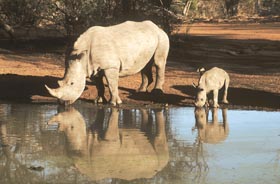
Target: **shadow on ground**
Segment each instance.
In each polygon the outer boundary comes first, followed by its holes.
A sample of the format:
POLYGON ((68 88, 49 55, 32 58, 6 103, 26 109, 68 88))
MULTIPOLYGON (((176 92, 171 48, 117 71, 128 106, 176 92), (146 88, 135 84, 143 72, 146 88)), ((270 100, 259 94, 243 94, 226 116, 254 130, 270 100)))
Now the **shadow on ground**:
POLYGON ((42 77, 34 76, 24 76, 12 74, 8 74, 4 75, 0 75, 0 84, 1 88, 0 93, 0 99, 3 100, 31 100, 32 96, 36 95, 43 96, 49 96, 48 92, 47 91, 44 86, 46 84, 50 86, 51 87, 57 87, 57 82, 58 78, 49 76, 42 77))
POLYGON ((154 94, 150 92, 137 92, 133 89, 126 88, 122 87, 119 87, 119 89, 125 91, 129 92, 130 95, 127 98, 135 100, 142 101, 149 103, 149 102, 158 103, 162 103, 176 105, 180 105, 183 100, 190 97, 187 97, 180 95, 164 93, 165 94, 154 94))
MULTIPOLYGON (((264 107, 269 108, 280 109, 280 95, 273 93, 263 91, 247 89, 243 88, 234 88, 230 87, 228 90, 228 99, 230 103, 230 105, 245 106, 250 107, 248 106, 255 107, 264 107)), ((173 86, 173 88, 179 90, 183 93, 189 96, 193 96, 193 98, 196 94, 196 89, 192 86, 188 86, 176 85, 178 86, 173 86)), ((220 91, 219 95, 219 99, 221 99, 223 92, 224 91, 220 91)))
MULTIPOLYGON (((25 100, 27 101, 32 100, 32 96, 50 97, 50 96, 44 86, 46 84, 51 87, 54 88, 58 87, 57 82, 58 78, 54 77, 47 76, 43 77, 33 76, 23 76, 11 74, 5 75, 0 75, 0 84, 1 88, 0 93, 0 100, 25 100)), ((229 94, 228 98, 230 105, 234 106, 249 107, 262 107, 267 108, 280 109, 280 95, 268 92, 241 88, 234 88, 230 87, 228 92, 229 94)), ((145 92, 136 93, 134 89, 119 87, 120 90, 129 92, 128 99, 132 99, 139 102, 132 102, 135 103, 166 103, 174 105, 185 106, 191 105, 193 103, 196 92, 193 86, 188 86, 178 85, 172 87, 178 90, 187 96, 172 94, 158 94, 156 95, 151 93, 145 92)), ((221 93, 218 97, 222 97, 221 93)))

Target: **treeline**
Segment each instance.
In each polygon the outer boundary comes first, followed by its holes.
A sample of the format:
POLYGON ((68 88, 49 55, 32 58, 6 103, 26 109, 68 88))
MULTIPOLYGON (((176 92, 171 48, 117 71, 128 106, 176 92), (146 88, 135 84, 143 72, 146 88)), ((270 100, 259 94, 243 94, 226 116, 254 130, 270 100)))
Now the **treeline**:
POLYGON ((64 29, 67 35, 79 34, 89 27, 95 25, 109 25, 128 20, 143 20, 150 19, 160 25, 169 33, 172 29, 172 24, 183 20, 190 20, 196 18, 225 18, 243 15, 249 16, 256 15, 280 15, 280 0, 0 0, 0 27, 12 36, 13 29, 24 26, 34 26, 38 27, 51 26, 56 26, 57 29, 64 29))
POLYGON ((193 0, 193 4, 192 8, 193 8, 191 12, 193 17, 219 18, 228 18, 234 16, 263 16, 276 15, 280 15, 280 1, 278 0, 193 0))

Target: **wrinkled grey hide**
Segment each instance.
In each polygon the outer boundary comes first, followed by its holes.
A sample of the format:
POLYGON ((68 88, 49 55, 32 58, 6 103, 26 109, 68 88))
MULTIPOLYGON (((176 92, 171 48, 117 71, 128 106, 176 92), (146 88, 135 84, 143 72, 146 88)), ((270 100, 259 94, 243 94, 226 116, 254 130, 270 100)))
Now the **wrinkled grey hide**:
POLYGON ((196 86, 197 90, 198 90, 196 99, 195 104, 196 107, 203 107, 207 101, 207 94, 213 91, 213 107, 219 107, 218 100, 218 93, 220 89, 224 86, 225 88, 222 102, 224 103, 228 103, 227 97, 227 93, 229 85, 230 80, 229 76, 225 70, 215 67, 213 67, 213 68, 207 71, 202 74, 199 80, 198 86, 196 86))
POLYGON ((51 89, 46 86, 50 94, 62 101, 65 101, 71 104, 80 96, 84 89, 86 77, 90 77, 99 73, 97 80, 97 85, 98 94, 97 101, 101 102, 105 100, 104 95, 104 86, 102 78, 103 74, 106 78, 111 96, 110 102, 114 105, 122 103, 118 93, 118 83, 119 77, 127 76, 135 74, 141 71, 142 77, 142 82, 138 90, 139 91, 146 91, 148 86, 153 82, 152 73, 152 69, 153 63, 156 67, 156 81, 154 89, 162 90, 166 61, 169 49, 169 39, 167 34, 150 21, 137 22, 128 21, 118 25, 107 27, 94 26, 90 28, 78 38, 74 45, 72 53, 67 61, 68 65, 63 80, 59 82, 60 87, 56 89, 51 89), (154 63, 149 62, 154 55, 154 63))

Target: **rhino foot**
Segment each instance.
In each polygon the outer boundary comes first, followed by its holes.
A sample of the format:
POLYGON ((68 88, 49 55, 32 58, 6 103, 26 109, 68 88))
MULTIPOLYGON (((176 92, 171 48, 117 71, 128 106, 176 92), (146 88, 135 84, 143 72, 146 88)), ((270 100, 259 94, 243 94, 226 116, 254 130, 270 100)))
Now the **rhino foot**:
POLYGON ((143 92, 147 92, 147 89, 141 88, 140 88, 135 91, 138 93, 143 92))
POLYGON ((107 103, 107 101, 105 97, 103 96, 104 97, 98 96, 94 101, 94 103, 107 103))
POLYGON ((213 108, 219 108, 219 104, 213 104, 213 108))
POLYGON ((222 103, 227 104, 229 104, 228 100, 223 100, 222 103))
POLYGON ((120 100, 116 102, 114 101, 110 101, 110 104, 114 106, 116 106, 122 104, 122 101, 120 100))
POLYGON ((118 97, 114 97, 116 98, 112 98, 110 101, 110 104, 114 106, 121 104, 122 104, 122 100, 118 97))

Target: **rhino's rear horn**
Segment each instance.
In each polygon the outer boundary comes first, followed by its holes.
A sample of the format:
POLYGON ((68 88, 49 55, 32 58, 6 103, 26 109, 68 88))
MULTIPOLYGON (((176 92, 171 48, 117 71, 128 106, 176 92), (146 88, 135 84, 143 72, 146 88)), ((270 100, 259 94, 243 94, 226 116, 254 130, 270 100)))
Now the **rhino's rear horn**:
POLYGON ((193 81, 192 85, 194 88, 198 88, 198 87, 193 81))

